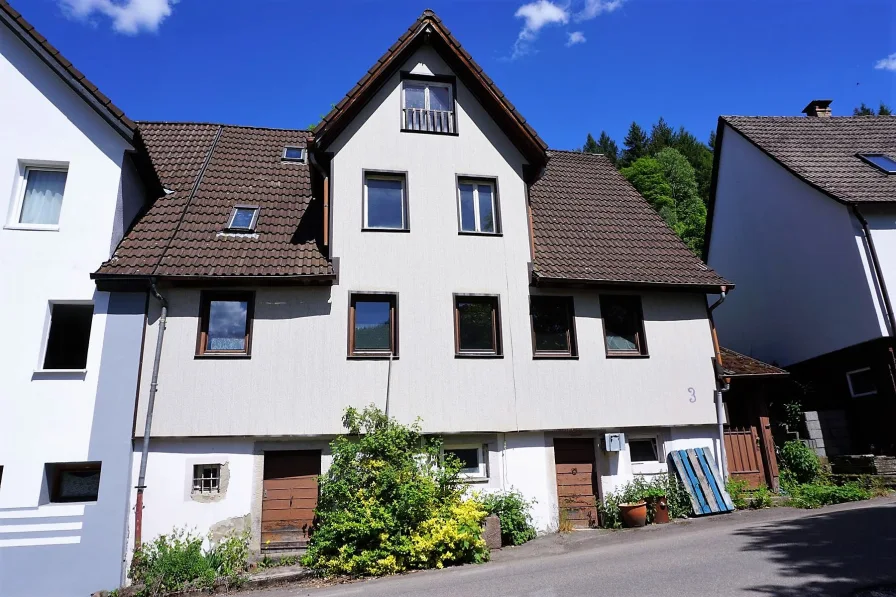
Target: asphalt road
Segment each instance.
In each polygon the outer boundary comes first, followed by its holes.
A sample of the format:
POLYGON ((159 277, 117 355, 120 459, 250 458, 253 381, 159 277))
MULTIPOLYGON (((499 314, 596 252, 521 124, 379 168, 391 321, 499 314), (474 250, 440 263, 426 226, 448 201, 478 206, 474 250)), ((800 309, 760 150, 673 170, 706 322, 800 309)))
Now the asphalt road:
POLYGON ((322 588, 286 587, 249 593, 253 597, 328 597, 361 595, 368 597, 564 597, 601 595, 614 597, 643 596, 674 597, 768 595, 792 597, 815 595, 891 595, 896 584, 896 498, 886 498, 867 502, 835 506, 815 511, 775 508, 619 532, 588 531, 544 537, 523 546, 496 552, 489 564, 418 573, 322 588), (881 586, 880 592, 866 589, 881 586))

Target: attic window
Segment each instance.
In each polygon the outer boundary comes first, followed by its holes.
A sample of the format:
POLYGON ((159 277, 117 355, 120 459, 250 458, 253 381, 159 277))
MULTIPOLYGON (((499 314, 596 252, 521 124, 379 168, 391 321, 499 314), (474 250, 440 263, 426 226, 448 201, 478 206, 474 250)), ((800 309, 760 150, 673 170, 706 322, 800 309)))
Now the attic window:
POLYGON ((283 149, 282 159, 283 161, 294 162, 298 162, 305 163, 305 149, 300 147, 288 146, 283 149))
POLYGON ((234 207, 227 228, 228 231, 245 232, 254 232, 257 221, 259 208, 255 206, 249 206, 239 205, 234 207))
POLYGON ((896 173, 896 161, 888 156, 883 154, 858 154, 858 157, 888 174, 892 174, 896 173))

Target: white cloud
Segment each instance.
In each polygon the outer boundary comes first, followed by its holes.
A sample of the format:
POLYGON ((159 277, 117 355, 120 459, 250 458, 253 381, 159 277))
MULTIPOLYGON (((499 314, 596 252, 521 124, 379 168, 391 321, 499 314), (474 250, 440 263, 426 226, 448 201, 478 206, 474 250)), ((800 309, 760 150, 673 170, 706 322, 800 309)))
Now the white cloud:
POLYGON ((96 14, 103 15, 111 19, 113 28, 117 32, 129 35, 135 35, 143 31, 155 32, 164 19, 171 15, 173 5, 179 0, 59 0, 60 4, 67 14, 75 18, 85 20, 89 19, 96 14))
POLYGON ((874 67, 875 69, 892 71, 896 72, 896 53, 892 53, 887 57, 876 62, 874 67))
POLYGON ((521 6, 515 13, 515 17, 524 19, 524 25, 518 36, 513 48, 512 59, 531 53, 531 44, 537 37, 540 30, 546 26, 553 25, 562 25, 569 22, 569 13, 567 9, 547 0, 538 0, 521 6))
POLYGON ((586 0, 584 8, 575 15, 575 21, 579 22, 593 19, 602 14, 609 13, 614 11, 622 6, 623 0, 586 0))
POLYGON ((586 42, 586 37, 582 31, 576 31, 567 33, 568 39, 566 46, 569 47, 574 45, 581 44, 586 42))

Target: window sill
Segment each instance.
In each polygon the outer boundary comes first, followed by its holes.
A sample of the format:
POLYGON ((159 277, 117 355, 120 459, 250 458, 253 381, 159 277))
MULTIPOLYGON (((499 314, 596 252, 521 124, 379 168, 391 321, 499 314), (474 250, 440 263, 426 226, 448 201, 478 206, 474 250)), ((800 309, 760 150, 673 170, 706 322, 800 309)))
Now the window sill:
POLYGON ((633 353, 617 353, 607 352, 606 355, 607 358, 633 359, 644 359, 649 358, 649 354, 633 353))
POLYGON ((458 136, 458 132, 448 132, 432 131, 412 129, 405 128, 401 128, 401 132, 406 133, 422 134, 443 136, 456 137, 458 136))
POLYGON ((500 359, 504 358, 504 354, 488 353, 479 353, 471 352, 469 353, 456 353, 454 358, 467 359, 500 359))
POLYGON ((399 355, 379 354, 352 354, 347 356, 347 360, 391 360, 399 360, 399 355))
POLYGON ((361 232, 373 232, 396 233, 409 233, 411 229, 407 228, 376 228, 362 227, 361 232))
POLYGON ((251 354, 243 353, 237 354, 215 353, 206 353, 202 354, 198 354, 194 355, 194 359, 226 359, 237 359, 235 360, 243 359, 247 359, 251 358, 251 354))
POLYGON ((480 476, 467 476, 461 475, 461 477, 465 482, 473 484, 484 484, 489 482, 489 478, 480 476))
POLYGON ((562 354, 536 353, 532 356, 534 360, 578 360, 580 356, 569 354, 562 354))
POLYGON ((458 236, 465 236, 488 237, 502 237, 504 233, 500 232, 486 232, 464 231, 458 231, 458 236))
POLYGON ((4 229, 10 230, 33 231, 59 231, 59 225, 15 224, 9 224, 4 226, 4 229))
POLYGON ((37 369, 33 370, 32 379, 75 379, 82 380, 86 378, 87 370, 86 368, 84 369, 37 369))

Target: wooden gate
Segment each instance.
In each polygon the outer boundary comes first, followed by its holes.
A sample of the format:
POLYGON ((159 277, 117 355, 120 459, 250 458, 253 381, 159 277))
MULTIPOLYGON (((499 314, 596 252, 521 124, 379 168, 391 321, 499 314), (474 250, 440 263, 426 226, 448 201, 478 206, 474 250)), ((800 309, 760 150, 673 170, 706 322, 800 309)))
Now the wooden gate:
POLYGON ((730 478, 746 481, 748 488, 756 489, 765 483, 765 476, 757 432, 755 427, 748 428, 729 428, 724 432, 728 471, 730 478))
POLYGON ((265 452, 264 457, 261 544, 262 551, 292 550, 305 548, 313 528, 314 514, 318 498, 318 483, 317 478, 320 474, 321 458, 321 450, 303 450, 301 451, 277 451, 265 452))
POLYGON ((558 498, 560 515, 568 520, 576 527, 592 527, 597 525, 596 497, 597 493, 594 438, 576 438, 572 439, 556 438, 554 442, 558 498))

